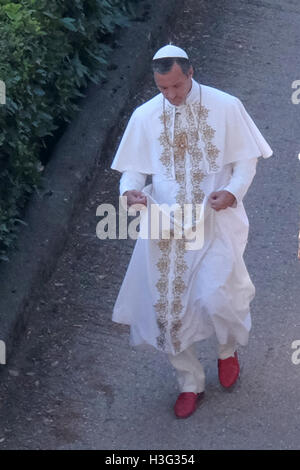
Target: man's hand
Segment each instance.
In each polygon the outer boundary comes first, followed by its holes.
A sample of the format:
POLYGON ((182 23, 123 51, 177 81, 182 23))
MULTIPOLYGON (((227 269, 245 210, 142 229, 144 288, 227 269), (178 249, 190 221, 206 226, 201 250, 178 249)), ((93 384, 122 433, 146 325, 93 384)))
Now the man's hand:
POLYGON ((228 207, 232 206, 236 199, 234 195, 228 191, 224 190, 213 192, 212 192, 209 197, 208 201, 213 209, 217 211, 222 210, 220 209, 225 209, 228 207))
POLYGON ((132 190, 128 190, 130 191, 125 191, 122 196, 126 196, 127 198, 127 203, 128 207, 135 204, 141 204, 147 206, 147 198, 144 193, 140 192, 142 191, 132 190))

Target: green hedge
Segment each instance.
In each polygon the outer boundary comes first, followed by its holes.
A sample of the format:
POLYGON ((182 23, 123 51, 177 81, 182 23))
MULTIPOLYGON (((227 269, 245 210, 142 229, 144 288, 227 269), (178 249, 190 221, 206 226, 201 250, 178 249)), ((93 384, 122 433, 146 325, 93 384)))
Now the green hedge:
POLYGON ((89 80, 98 83, 105 74, 108 53, 111 49, 108 39, 117 27, 128 26, 130 16, 134 14, 133 4, 139 0, 28 0, 16 1, 0 0, 0 79, 6 84, 6 104, 0 104, 0 260, 8 260, 7 254, 8 248, 13 247, 17 236, 17 225, 24 223, 19 216, 32 191, 40 187, 42 165, 40 159, 41 152, 49 138, 62 122, 69 122, 77 110, 76 99, 84 95, 79 91, 87 85, 89 80))

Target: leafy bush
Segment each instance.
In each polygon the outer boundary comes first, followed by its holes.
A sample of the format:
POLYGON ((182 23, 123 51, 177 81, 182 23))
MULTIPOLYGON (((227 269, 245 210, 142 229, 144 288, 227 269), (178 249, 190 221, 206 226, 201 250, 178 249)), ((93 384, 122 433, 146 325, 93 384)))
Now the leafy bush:
POLYGON ((108 39, 115 29, 129 24, 129 17, 134 14, 132 4, 138 0, 54 0, 50 2, 46 0, 0 0, 0 79, 6 84, 6 105, 0 105, 0 260, 8 260, 7 249, 15 244, 17 224, 21 224, 20 213, 32 191, 39 188, 42 165, 40 159, 41 150, 46 147, 46 143, 62 122, 69 122, 77 110, 76 99, 82 96, 81 89, 87 86, 89 80, 99 84, 99 78, 104 77, 108 54, 111 49, 108 39))

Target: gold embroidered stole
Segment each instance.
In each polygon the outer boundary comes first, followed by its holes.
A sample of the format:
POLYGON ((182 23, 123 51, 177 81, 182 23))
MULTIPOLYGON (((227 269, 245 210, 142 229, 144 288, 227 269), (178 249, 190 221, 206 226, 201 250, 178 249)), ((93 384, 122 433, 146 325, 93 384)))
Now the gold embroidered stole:
MULTIPOLYGON (((194 104, 185 106, 183 111, 175 113, 174 128, 174 136, 173 143, 171 129, 172 115, 170 110, 160 117, 162 123, 166 122, 169 135, 165 136, 164 125, 159 139, 162 147, 161 161, 166 168, 167 174, 171 174, 172 164, 172 157, 174 161, 175 178, 178 184, 176 202, 183 208, 184 203, 201 204, 205 196, 200 186, 205 176, 202 168, 203 154, 199 142, 197 117, 199 116, 199 103, 194 104)), ((159 272, 159 281, 155 284, 160 296, 154 307, 157 313, 157 322, 160 332, 157 338, 157 346, 164 351, 166 344, 168 334, 176 353, 181 349, 180 337, 179 333, 182 326, 182 314, 184 307, 182 300, 182 295, 187 287, 184 280, 184 275, 188 269, 185 259, 185 238, 177 239, 171 238, 157 241, 160 251, 160 257, 156 265, 159 272)), ((220 151, 211 143, 215 132, 207 123, 208 110, 202 106, 200 127, 202 142, 209 160, 210 168, 216 168, 215 161, 220 151)))

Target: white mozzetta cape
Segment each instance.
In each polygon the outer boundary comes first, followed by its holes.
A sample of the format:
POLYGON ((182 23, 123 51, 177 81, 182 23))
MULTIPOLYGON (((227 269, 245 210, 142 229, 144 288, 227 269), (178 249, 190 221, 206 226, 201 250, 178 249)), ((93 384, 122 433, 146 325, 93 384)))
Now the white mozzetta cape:
MULTIPOLYGON (((258 157, 269 158, 272 154, 272 150, 261 134, 239 99, 226 93, 211 87, 201 85, 202 91, 202 104, 203 110, 200 129, 203 138, 201 148, 203 155, 204 170, 207 174, 219 172, 226 164, 242 160, 258 157)), ((162 137, 163 125, 163 95, 160 93, 134 111, 126 129, 112 164, 110 168, 123 172, 127 170, 151 175, 160 174, 170 179, 174 179, 174 163, 172 157, 167 163, 161 161, 161 154, 165 151, 162 137)), ((194 79, 192 88, 185 102, 190 106, 196 122, 198 118, 199 91, 198 84, 194 79)), ((176 107, 166 101, 166 108, 168 127, 174 130, 174 122, 176 107)), ((173 141, 171 133, 170 141, 173 141)))
POLYGON ((131 345, 150 345, 167 353, 176 354, 195 342, 215 334, 220 345, 234 340, 243 345, 247 343, 251 322, 249 305, 255 294, 255 288, 249 276, 243 258, 248 236, 249 223, 242 201, 255 173, 256 161, 258 157, 268 158, 273 154, 271 149, 238 99, 224 92, 202 85, 202 101, 198 139, 197 133, 199 120, 199 84, 193 80, 193 85, 184 105, 176 108, 166 101, 165 120, 168 138, 165 133, 162 94, 158 95, 135 110, 127 127, 111 167, 127 175, 139 176, 139 182, 143 184, 147 174, 152 175, 152 184, 142 187, 129 188, 141 190, 147 195, 147 205, 183 203, 203 204, 204 232, 204 244, 200 249, 186 251, 184 239, 155 240, 138 238, 114 308, 113 321, 131 325, 131 345), (213 210, 207 202, 210 192, 232 188, 233 194, 238 194, 236 205, 220 211, 213 210), (178 139, 184 145, 173 148, 168 144, 178 139), (234 167, 240 165, 238 177, 234 174, 234 167))

